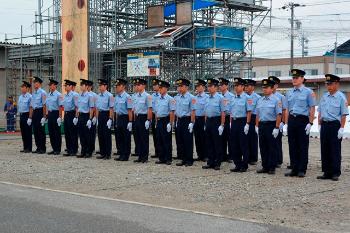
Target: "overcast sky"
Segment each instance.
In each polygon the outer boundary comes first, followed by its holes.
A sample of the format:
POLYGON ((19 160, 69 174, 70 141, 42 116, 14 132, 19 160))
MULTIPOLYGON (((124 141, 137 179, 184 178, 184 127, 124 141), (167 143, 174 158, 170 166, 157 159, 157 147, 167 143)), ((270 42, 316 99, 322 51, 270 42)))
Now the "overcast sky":
MULTIPOLYGON (((307 5, 308 6, 296 8, 295 14, 297 19, 302 23, 301 29, 296 34, 295 51, 296 55, 301 55, 301 48, 299 39, 303 33, 309 41, 309 55, 321 55, 334 48, 336 33, 338 33, 338 43, 342 43, 350 39, 350 0, 296 0, 293 2, 307 5)), ((254 55, 260 57, 289 57, 290 40, 289 23, 290 12, 279 8, 291 1, 285 0, 273 0, 272 21, 272 29, 269 28, 270 22, 269 18, 266 19, 258 32, 254 40, 254 55)), ((23 25, 25 35, 34 35, 34 30, 33 23, 35 19, 34 15, 37 8, 37 0, 0 0, 1 5, 0 10, 0 41, 4 41, 6 32, 9 38, 20 36, 20 26, 23 25)), ((43 2, 52 3, 52 0, 45 0, 43 2)))

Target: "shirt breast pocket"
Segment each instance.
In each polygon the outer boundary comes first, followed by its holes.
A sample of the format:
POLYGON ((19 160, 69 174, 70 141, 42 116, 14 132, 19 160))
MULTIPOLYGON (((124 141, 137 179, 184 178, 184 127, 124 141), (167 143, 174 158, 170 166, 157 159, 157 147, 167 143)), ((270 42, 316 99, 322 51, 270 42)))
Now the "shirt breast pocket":
POLYGON ((297 103, 299 107, 306 107, 307 105, 307 96, 305 95, 301 95, 297 97, 296 102, 297 103))
POLYGON ((340 104, 335 102, 333 104, 332 102, 329 106, 329 112, 332 114, 336 115, 340 114, 340 104))

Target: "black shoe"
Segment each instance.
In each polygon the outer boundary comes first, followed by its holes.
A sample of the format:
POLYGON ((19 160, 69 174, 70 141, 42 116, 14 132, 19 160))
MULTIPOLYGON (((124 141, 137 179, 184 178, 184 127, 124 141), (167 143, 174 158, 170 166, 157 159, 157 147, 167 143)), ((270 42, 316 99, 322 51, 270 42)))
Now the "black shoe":
POLYGON ((100 151, 96 151, 96 154, 101 154, 100 151))
POLYGON ((216 166, 215 165, 214 170, 219 171, 221 169, 220 166, 216 166))
POLYGON ((142 163, 148 163, 148 159, 145 159, 140 162, 142 163))
POLYGON ((24 150, 24 153, 32 153, 32 151, 30 150, 24 150))
POLYGON ((296 177, 298 174, 296 172, 292 171, 284 174, 286 175, 284 176, 289 177, 296 177))
POLYGON ((171 161, 168 161, 164 164, 169 165, 173 164, 172 163, 171 161))
POLYGON ((179 162, 181 163, 177 163, 176 166, 184 166, 186 164, 183 162, 179 162))
POLYGON ((141 159, 138 159, 134 160, 134 163, 141 163, 143 161, 141 159))
POLYGON ((229 163, 233 163, 233 160, 230 159, 225 162, 229 163))
POLYGON ((24 150, 20 150, 20 153, 24 153, 26 151, 24 150))
POLYGON ((247 170, 246 168, 245 168, 241 168, 239 172, 243 173, 248 171, 247 170))
POLYGON ((240 172, 241 169, 237 167, 233 168, 235 169, 230 169, 231 172, 236 172, 234 173, 240 172))
POLYGON ((61 152, 56 151, 55 153, 54 151, 54 155, 60 155, 61 152))
POLYGON ((249 162, 249 165, 253 166, 257 164, 257 162, 249 162))
POLYGON ((281 168, 281 164, 277 164, 276 167, 277 168, 281 168))
POLYGON ((113 160, 117 161, 121 161, 123 160, 119 157, 118 157, 113 160))
POLYGON ((51 155, 52 155, 56 152, 52 151, 46 154, 51 155))
POLYGON ((292 169, 292 167, 293 166, 289 165, 288 164, 287 169, 292 169))
POLYGON ((158 158, 160 156, 154 155, 152 155, 151 158, 158 158))
POLYGON ((339 180, 339 176, 335 175, 331 177, 331 180, 334 181, 338 181, 339 180))
POLYGON ((105 160, 110 160, 111 158, 110 154, 109 156, 106 156, 102 159, 105 160))
POLYGON ((38 153, 36 154, 45 154, 46 152, 41 150, 36 152, 38 153))
POLYGON ((165 162, 161 161, 156 161, 155 164, 165 164, 165 162))
POLYGON ((83 157, 86 158, 92 158, 92 153, 88 153, 90 154, 87 154, 83 157))
POLYGON ((135 157, 139 157, 138 156, 137 154, 131 154, 131 156, 135 157))
POLYGON ((31 152, 34 154, 37 154, 39 151, 40 150, 36 150, 31 152))
POLYGON ((268 171, 268 174, 271 175, 275 175, 275 170, 272 170, 268 171))
POLYGON ((97 156, 96 159, 100 159, 100 160, 105 158, 105 155, 99 155, 101 156, 97 156))
POLYGON ((64 153, 63 155, 64 157, 68 157, 73 156, 72 154, 68 153, 64 153))
POLYGON ((87 155, 85 154, 81 154, 76 156, 78 158, 83 158, 87 155))
POLYGON ((187 163, 186 162, 185 167, 188 167, 193 166, 193 163, 187 163))
POLYGON ((298 172, 298 175, 296 175, 300 178, 304 178, 305 176, 305 172, 298 172))
POLYGON ((317 176, 317 179, 325 180, 329 179, 333 179, 332 178, 330 175, 324 174, 320 176, 317 176))
POLYGON ((261 170, 257 170, 258 175, 259 174, 267 173, 269 172, 265 169, 259 169, 261 170))
POLYGON ((206 165, 202 166, 202 169, 212 169, 213 167, 209 165, 206 165))

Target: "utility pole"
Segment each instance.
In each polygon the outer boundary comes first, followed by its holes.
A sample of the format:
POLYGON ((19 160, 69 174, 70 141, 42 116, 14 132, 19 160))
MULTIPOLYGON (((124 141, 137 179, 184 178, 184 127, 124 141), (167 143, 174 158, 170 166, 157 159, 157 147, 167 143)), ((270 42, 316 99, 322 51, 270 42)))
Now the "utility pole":
POLYGON ((294 67, 294 28, 295 14, 294 14, 296 6, 297 7, 303 7, 306 5, 302 5, 295 3, 291 2, 282 7, 282 9, 286 10, 290 9, 291 11, 291 20, 290 18, 291 26, 291 40, 290 57, 290 69, 292 70, 294 67))
POLYGON ((338 45, 337 40, 337 32, 336 34, 335 48, 334 51, 334 74, 336 74, 337 64, 337 48, 338 47, 337 43, 338 45))

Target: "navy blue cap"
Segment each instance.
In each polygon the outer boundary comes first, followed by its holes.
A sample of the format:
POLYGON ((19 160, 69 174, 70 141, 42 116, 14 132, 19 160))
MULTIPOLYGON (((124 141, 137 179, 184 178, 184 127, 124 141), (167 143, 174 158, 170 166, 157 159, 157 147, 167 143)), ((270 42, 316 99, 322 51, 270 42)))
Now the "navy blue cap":
POLYGON ((170 83, 166 81, 159 80, 158 84, 160 87, 164 87, 169 88, 170 87, 170 83))
POLYGON ((230 81, 228 79, 224 78, 219 78, 219 84, 222 85, 229 85, 230 81))
POLYGON ((292 76, 295 77, 304 77, 306 73, 305 72, 305 71, 298 69, 292 69, 291 72, 292 76))
POLYGON ((208 83, 204 80, 200 79, 196 79, 195 82, 195 86, 197 86, 201 85, 206 86, 207 84, 208 83))
POLYGON ((51 84, 58 85, 59 82, 55 80, 51 79, 49 79, 49 84, 47 85, 53 85, 51 84))
POLYGON ((189 86, 191 83, 188 79, 182 78, 176 80, 176 85, 179 86, 186 85, 184 86, 189 86))
POLYGON ((274 87, 275 83, 276 84, 273 80, 269 79, 263 79, 262 82, 262 87, 274 87))
POLYGON ((327 74, 325 76, 326 80, 326 84, 327 83, 339 82, 340 81, 340 77, 337 76, 332 74, 327 74))
POLYGON ((208 86, 213 85, 217 86, 219 84, 219 80, 213 78, 209 78, 208 80, 207 78, 207 84, 208 86))
POLYGON ((281 82, 279 78, 275 76, 269 76, 268 79, 273 81, 277 84, 281 84, 279 83, 281 82))
POLYGON ((247 82, 245 82, 247 81, 241 78, 234 78, 234 84, 238 85, 236 84, 241 85, 246 85, 247 82))
POLYGON ((43 83, 43 80, 41 78, 34 76, 33 75, 33 80, 31 81, 36 82, 43 83))
POLYGON ((115 84, 116 86, 121 85, 127 85, 128 81, 124 79, 120 78, 119 78, 117 79, 116 80, 115 84))
POLYGON ((23 82, 21 86, 23 87, 24 86, 28 88, 31 88, 31 84, 30 83, 26 81, 21 81, 23 82))
POLYGON ((256 81, 252 79, 246 79, 246 85, 256 86, 256 81))
POLYGON ((98 79, 98 84, 101 85, 108 85, 108 80, 104 79, 98 79))

